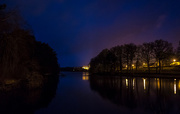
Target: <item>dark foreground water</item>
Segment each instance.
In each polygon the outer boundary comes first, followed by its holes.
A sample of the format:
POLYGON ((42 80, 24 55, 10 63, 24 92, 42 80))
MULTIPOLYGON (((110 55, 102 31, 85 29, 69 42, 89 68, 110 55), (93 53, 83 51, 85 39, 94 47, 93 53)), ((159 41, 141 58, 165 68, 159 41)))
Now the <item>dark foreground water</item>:
POLYGON ((64 72, 65 77, 61 77, 58 86, 55 97, 52 100, 47 107, 39 109, 34 113, 39 114, 112 114, 127 113, 131 114, 134 113, 138 114, 149 113, 156 113, 154 114, 163 113, 180 113, 180 79, 174 78, 169 79, 165 78, 140 78, 111 76, 93 76, 89 77, 87 73, 74 72, 64 72))
POLYGON ((139 77, 135 78, 131 77, 109 76, 89 76, 88 73, 76 72, 62 72, 67 76, 63 77, 60 77, 59 82, 51 81, 42 89, 35 89, 31 90, 26 88, 18 90, 4 92, 0 90, 0 114, 34 114, 32 113, 39 114, 117 114, 121 113, 126 114, 169 114, 180 114, 180 79, 176 78, 143 78, 139 77))

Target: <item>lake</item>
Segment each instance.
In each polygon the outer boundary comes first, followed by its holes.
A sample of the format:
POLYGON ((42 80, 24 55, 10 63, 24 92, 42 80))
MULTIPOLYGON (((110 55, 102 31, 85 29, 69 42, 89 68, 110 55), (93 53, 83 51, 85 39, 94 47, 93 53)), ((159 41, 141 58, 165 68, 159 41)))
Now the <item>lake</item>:
POLYGON ((49 104, 42 108, 35 110, 35 114, 103 114, 101 113, 108 114, 116 114, 123 113, 130 114, 135 113, 139 114, 143 113, 147 114, 156 113, 180 113, 180 79, 176 78, 146 78, 138 77, 106 76, 89 76, 88 73, 82 72, 63 72, 65 75, 65 77, 60 77, 56 92, 49 104))

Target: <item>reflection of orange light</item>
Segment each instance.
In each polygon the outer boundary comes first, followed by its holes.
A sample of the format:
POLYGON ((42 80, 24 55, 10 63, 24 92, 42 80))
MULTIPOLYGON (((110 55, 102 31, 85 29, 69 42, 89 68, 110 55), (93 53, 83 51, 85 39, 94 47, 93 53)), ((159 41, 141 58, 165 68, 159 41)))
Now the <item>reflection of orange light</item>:
POLYGON ((135 80, 135 79, 133 79, 133 88, 134 90, 135 80))
POLYGON ((86 77, 84 76, 81 78, 84 80, 86 80, 86 77))
POLYGON ((180 81, 179 79, 178 88, 180 91, 180 81))
POLYGON ((89 76, 84 76, 83 75, 82 80, 89 80, 89 76))
POLYGON ((174 94, 176 94, 176 79, 174 79, 174 94))
POLYGON ((160 89, 160 85, 159 78, 157 78, 158 83, 157 81, 158 89, 160 89))
POLYGON ((83 72, 82 79, 83 80, 89 80, 89 73, 87 72, 83 72))
POLYGON ((128 87, 128 79, 126 79, 126 87, 128 87))
POLYGON ((143 78, 143 79, 144 91, 146 88, 146 79, 143 78))

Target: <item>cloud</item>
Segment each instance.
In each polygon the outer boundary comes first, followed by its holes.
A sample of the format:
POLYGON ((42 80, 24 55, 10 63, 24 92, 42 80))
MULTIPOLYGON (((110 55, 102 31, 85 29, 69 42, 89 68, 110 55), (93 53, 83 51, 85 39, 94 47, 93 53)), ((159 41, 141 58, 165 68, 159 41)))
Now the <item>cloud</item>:
POLYGON ((165 21, 165 20, 167 16, 168 15, 160 15, 157 21, 157 23, 156 27, 159 28, 162 26, 165 21))

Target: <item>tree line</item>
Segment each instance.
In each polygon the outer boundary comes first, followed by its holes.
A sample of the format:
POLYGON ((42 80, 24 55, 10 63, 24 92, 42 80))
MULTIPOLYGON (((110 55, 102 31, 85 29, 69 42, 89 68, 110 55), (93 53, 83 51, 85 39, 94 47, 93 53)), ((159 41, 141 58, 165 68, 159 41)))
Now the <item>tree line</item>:
POLYGON ((153 42, 144 43, 140 45, 136 45, 132 43, 121 45, 116 46, 109 49, 103 49, 96 57, 92 58, 89 64, 90 64, 90 72, 94 73, 121 72, 125 71, 128 73, 133 72, 133 70, 137 71, 144 65, 148 66, 147 67, 147 72, 150 73, 151 71, 152 65, 156 71, 156 73, 160 73, 162 70, 164 65, 165 66, 169 66, 172 62, 172 58, 176 58, 177 61, 180 60, 180 41, 178 47, 179 48, 175 49, 173 48, 172 43, 170 43, 167 41, 160 39, 161 40, 156 40, 153 42))
POLYGON ((0 71, 1 75, 0 76, 0 80, 9 79, 18 79, 27 78, 31 79, 32 76, 33 78, 33 74, 37 74, 41 75, 48 74, 57 74, 59 71, 59 66, 55 51, 46 43, 42 43, 42 42, 36 40, 31 29, 30 28, 16 10, 12 10, 8 11, 6 8, 6 4, 1 4, 0 7, 0 71))

